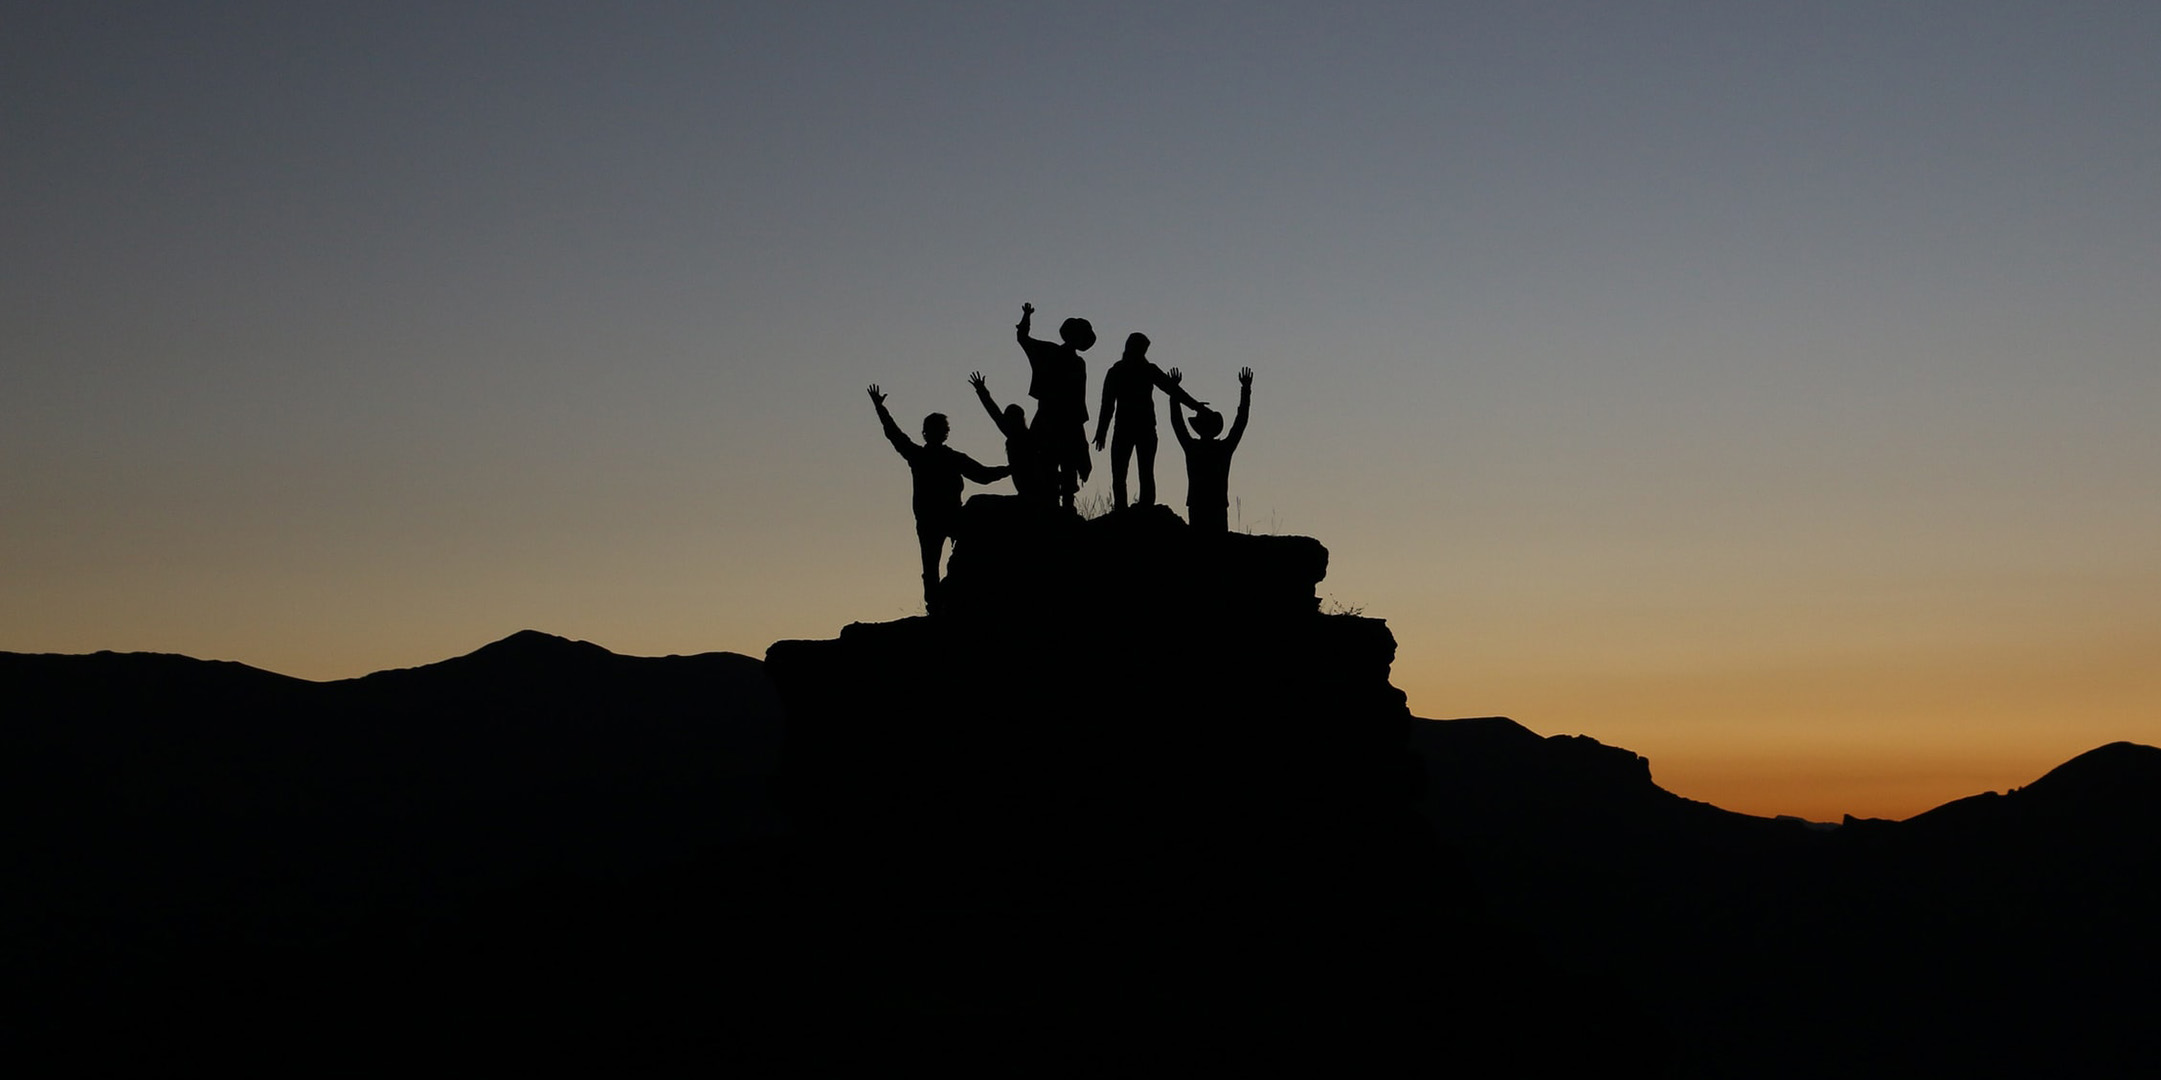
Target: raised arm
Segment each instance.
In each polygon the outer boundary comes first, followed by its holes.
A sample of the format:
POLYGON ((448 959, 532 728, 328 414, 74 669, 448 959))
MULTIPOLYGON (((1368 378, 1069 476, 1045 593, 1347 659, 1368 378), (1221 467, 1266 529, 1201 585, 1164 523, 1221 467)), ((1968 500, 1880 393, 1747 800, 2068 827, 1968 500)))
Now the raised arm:
POLYGON ((987 390, 987 380, 979 371, 969 373, 968 381, 975 391, 978 399, 997 427, 1002 431, 1004 426, 1002 412, 987 390))
MULTIPOLYGON (((1193 440, 1186 427, 1181 405, 1175 397, 1170 403, 1170 412, 1171 424, 1175 435, 1182 447, 1190 447, 1193 440)), ((1178 368, 1172 367, 1166 375, 1172 387, 1177 387, 1182 381, 1182 374, 1178 368)))
POLYGON ((881 392, 877 384, 872 384, 866 389, 873 403, 885 434, 896 450, 904 456, 912 460, 918 448, 895 423, 885 405, 886 395, 881 392))
POLYGON ((1239 374, 1239 380, 1241 385, 1239 406, 1233 424, 1226 437, 1226 449, 1235 449, 1245 431, 1248 419, 1252 384, 1254 376, 1250 367, 1244 367, 1239 374))
POLYGON ((1025 343, 1030 339, 1031 320, 1034 309, 1032 303, 1023 302, 1023 314, 1016 326, 1016 340, 1025 343))

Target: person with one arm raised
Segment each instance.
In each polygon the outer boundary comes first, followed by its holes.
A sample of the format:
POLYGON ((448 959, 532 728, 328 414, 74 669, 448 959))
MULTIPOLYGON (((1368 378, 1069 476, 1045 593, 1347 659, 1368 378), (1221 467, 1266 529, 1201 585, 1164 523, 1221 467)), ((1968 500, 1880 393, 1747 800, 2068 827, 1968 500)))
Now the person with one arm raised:
POLYGON ((944 413, 929 413, 922 422, 923 445, 910 440, 895 423, 885 404, 886 396, 875 383, 867 388, 886 437, 908 463, 913 477, 913 507, 917 522, 926 609, 935 604, 934 593, 939 580, 944 543, 952 534, 960 512, 964 479, 987 485, 1010 475, 1010 466, 987 467, 946 444, 950 424, 944 413))
MULTIPOLYGON (((1178 401, 1171 402, 1171 424, 1185 454, 1188 476, 1187 506, 1189 523, 1198 530, 1214 533, 1228 533, 1228 477, 1231 459, 1247 425, 1254 374, 1249 366, 1239 371, 1240 397, 1236 417, 1227 436, 1217 439, 1222 430, 1222 415, 1204 407, 1195 410, 1193 434, 1189 434, 1178 401)), ((1167 375, 1174 385, 1182 381, 1182 373, 1174 366, 1167 375)))
POLYGON ((1126 469, 1129 460, 1138 452, 1138 505, 1155 504, 1154 460, 1158 444, 1153 392, 1159 387, 1172 399, 1174 415, 1180 402, 1198 410, 1206 409, 1206 404, 1195 399, 1146 357, 1151 339, 1138 331, 1128 336, 1123 356, 1106 372, 1094 443, 1099 452, 1110 442, 1114 509, 1124 509, 1128 504, 1126 469))
POLYGON ((1024 409, 1017 403, 999 407, 988 390, 986 378, 978 371, 970 373, 968 380, 983 407, 1004 436, 1008 467, 1018 498, 1030 505, 1051 505, 1055 498, 1055 481, 1045 467, 1028 427, 1024 409))
POLYGON ((1061 506, 1072 509, 1078 488, 1093 470, 1087 441, 1085 395, 1087 377, 1085 360, 1080 355, 1097 341, 1089 320, 1069 317, 1060 326, 1061 343, 1055 344, 1035 339, 1030 334, 1033 304, 1024 302, 1022 319, 1015 325, 1016 337, 1031 365, 1031 380, 1028 393, 1039 401, 1031 427, 1042 462, 1056 479, 1055 497, 1061 506))

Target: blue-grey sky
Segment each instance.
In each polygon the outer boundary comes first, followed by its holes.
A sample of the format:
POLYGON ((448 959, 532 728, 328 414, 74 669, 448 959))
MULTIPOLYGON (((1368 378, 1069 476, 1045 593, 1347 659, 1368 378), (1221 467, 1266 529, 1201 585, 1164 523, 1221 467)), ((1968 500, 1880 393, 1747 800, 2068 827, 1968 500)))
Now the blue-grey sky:
MULTIPOLYGON (((1095 376, 1135 329, 1207 399, 1232 401, 1239 366, 1257 369, 1253 423, 1231 478, 1245 527, 1319 536, 1335 554, 1325 594, 1390 620, 1401 642, 1395 677, 1423 716, 1507 713, 1544 732, 1582 732, 1647 753, 1668 787, 1756 812, 1903 814, 1963 792, 2024 782, 2068 755, 2114 737, 2159 743, 2161 372, 2161 6, 1968 3, 1180 4, 86 4, 8 6, 0 51, 0 649, 162 649, 325 678, 440 659, 527 625, 632 652, 742 651, 917 609, 906 469, 879 437, 862 385, 881 382, 904 421, 945 410, 959 447, 995 459, 1000 444, 963 381, 980 368, 1003 401, 1026 389, 1010 328, 1022 301, 1096 323, 1095 376)), ((1176 450, 1158 464, 1167 502, 1183 501, 1176 450)))

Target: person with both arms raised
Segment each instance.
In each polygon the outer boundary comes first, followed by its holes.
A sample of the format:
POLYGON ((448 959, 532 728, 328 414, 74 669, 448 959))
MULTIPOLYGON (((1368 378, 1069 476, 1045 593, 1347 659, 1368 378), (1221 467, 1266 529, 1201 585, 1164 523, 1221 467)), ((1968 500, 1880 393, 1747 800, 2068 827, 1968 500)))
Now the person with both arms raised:
POLYGON ((885 404, 886 396, 875 383, 867 388, 887 439, 908 462, 913 476, 913 507, 917 521, 926 608, 933 604, 933 593, 939 580, 944 543, 951 536, 960 512, 964 479, 988 485, 1011 474, 1010 466, 991 467, 980 464, 967 455, 944 444, 949 434, 949 421, 942 412, 926 415, 922 427, 924 442, 921 446, 909 439, 895 423, 885 404))
MULTIPOLYGON (((1254 372, 1248 367, 1239 372, 1241 388, 1237 415, 1226 438, 1216 439, 1222 428, 1222 414, 1206 408, 1197 409, 1192 425, 1198 436, 1189 435, 1178 402, 1171 403, 1171 423, 1185 454, 1188 474, 1187 512, 1190 525, 1201 532, 1228 533, 1228 475, 1232 456, 1247 425, 1254 372)), ((1182 381, 1181 371, 1172 367, 1167 376, 1175 384, 1182 381)))
POLYGON ((1195 399, 1146 357, 1150 339, 1138 331, 1128 336, 1123 356, 1106 372, 1094 444, 1099 451, 1110 441, 1114 509, 1124 509, 1128 504, 1126 470, 1129 459, 1138 451, 1138 506, 1155 504, 1154 459, 1158 443, 1153 393, 1160 386, 1171 399, 1174 417, 1180 402, 1197 410, 1206 410, 1206 404, 1195 399))

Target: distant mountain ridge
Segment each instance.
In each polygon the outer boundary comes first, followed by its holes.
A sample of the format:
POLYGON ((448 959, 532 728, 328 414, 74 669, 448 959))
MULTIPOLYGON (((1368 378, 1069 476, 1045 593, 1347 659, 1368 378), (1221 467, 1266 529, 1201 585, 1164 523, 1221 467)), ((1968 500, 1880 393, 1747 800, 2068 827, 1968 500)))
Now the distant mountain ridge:
POLYGON ((1412 735, 1429 769, 1420 809, 1463 852, 1489 902, 1523 926, 1534 927, 1564 967, 1585 977, 1627 986, 1685 1045, 1680 1072, 1691 1075, 1993 1075, 2031 1071, 2068 1075, 2133 1075, 2161 1055, 2161 989, 2152 977, 2161 957, 2161 749, 2119 742, 2083 754, 2023 788, 1962 798, 1902 822, 1849 818, 1836 830, 1732 813, 1657 789, 1641 758, 1576 737, 1541 738, 1502 718, 1422 722, 1412 735))
POLYGON ((5 854, 14 954, 69 964, 88 941, 156 952, 162 942, 257 944, 335 936, 390 912, 454 912, 488 890, 517 887, 546 872, 614 873, 697 856, 716 846, 774 834, 783 828, 765 788, 778 763, 782 720, 758 660, 728 653, 662 658, 619 657, 595 645, 525 631, 466 655, 430 665, 317 684, 232 663, 158 654, 0 655, 0 800, 10 819, 5 854))

